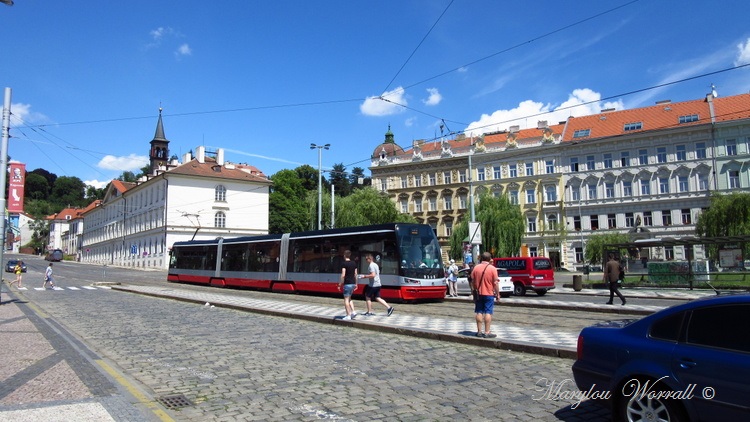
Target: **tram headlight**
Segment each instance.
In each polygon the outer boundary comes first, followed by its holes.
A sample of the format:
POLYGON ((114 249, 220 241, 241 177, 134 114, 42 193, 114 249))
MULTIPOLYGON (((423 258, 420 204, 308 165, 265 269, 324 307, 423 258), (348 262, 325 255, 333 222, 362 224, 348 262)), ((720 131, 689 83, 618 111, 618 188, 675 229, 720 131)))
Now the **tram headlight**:
POLYGON ((405 284, 420 284, 420 280, 408 278, 405 278, 403 279, 405 284))

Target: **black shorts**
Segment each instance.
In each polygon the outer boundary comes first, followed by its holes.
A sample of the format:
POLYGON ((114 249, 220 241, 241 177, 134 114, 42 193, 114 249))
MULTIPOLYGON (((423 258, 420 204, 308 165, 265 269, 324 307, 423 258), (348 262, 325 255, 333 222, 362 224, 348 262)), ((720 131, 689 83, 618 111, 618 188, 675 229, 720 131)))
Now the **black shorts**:
POLYGON ((372 287, 368 285, 366 286, 365 287, 364 294, 366 298, 372 300, 372 299, 376 299, 380 297, 380 292, 381 288, 380 286, 376 287, 372 287))

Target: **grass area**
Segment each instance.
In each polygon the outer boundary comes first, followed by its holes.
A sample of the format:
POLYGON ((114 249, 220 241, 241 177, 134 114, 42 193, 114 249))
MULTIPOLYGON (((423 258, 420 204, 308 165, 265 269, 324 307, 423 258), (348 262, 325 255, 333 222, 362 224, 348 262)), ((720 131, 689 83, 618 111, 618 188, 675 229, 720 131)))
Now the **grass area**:
MULTIPOLYGON (((708 284, 704 277, 697 278, 693 280, 693 288, 698 289, 729 289, 750 290, 750 272, 723 272, 721 273, 708 273, 708 284)), ((686 288, 690 287, 689 280, 685 279, 677 281, 650 281, 648 275, 638 275, 626 276, 623 285, 625 287, 647 287, 670 288, 686 288)))

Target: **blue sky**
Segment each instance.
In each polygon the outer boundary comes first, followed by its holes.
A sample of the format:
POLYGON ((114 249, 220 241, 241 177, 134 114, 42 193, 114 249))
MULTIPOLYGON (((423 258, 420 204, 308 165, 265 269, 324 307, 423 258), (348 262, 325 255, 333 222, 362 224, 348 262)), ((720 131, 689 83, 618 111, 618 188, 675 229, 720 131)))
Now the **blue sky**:
POLYGON ((538 120, 559 121, 611 107, 622 109, 651 105, 660 100, 682 101, 703 98, 714 84, 720 97, 750 92, 750 66, 703 76, 750 63, 750 31, 747 0, 669 2, 663 1, 556 1, 512 2, 488 0, 278 1, 228 0, 217 2, 187 0, 69 1, 15 0, 13 7, 0 4, 0 36, 4 39, 1 85, 12 89, 10 158, 27 164, 28 171, 38 168, 100 186, 125 171, 136 171, 145 164, 161 106, 170 153, 180 157, 197 146, 224 148, 227 161, 252 164, 268 175, 306 163, 317 168, 318 152, 309 148, 311 143, 332 145, 321 155, 324 169, 341 162, 349 169, 370 166, 369 157, 390 126, 397 143, 407 149, 415 139, 435 139, 444 120, 444 131, 478 133, 506 129, 511 125, 535 128, 538 120), (656 89, 644 89, 688 79, 656 89))

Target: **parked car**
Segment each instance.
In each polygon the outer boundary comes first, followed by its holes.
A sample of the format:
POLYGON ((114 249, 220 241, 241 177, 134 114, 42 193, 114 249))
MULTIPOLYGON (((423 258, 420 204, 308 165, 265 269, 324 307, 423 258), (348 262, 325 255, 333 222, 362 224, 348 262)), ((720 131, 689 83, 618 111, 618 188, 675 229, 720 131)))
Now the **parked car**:
POLYGON ((750 332, 744 325, 750 318, 750 294, 718 296, 697 300, 663 310, 642 319, 603 323, 582 329, 578 339, 577 359, 572 368, 577 387, 589 397, 599 394, 613 410, 613 420, 661 420, 665 421, 712 420, 750 420, 750 332))
MULTIPOLYGON (((8 260, 5 269, 6 272, 11 272, 11 273, 15 271, 15 267, 19 261, 14 259, 10 259, 12 260, 8 260)), ((27 272, 27 268, 26 264, 21 261, 22 262, 21 267, 21 269, 23 273, 27 272)))
MULTIPOLYGON (((497 270, 500 281, 500 291, 501 297, 510 297, 513 292, 513 284, 511 281, 511 277, 506 270, 502 268, 498 268, 497 270)), ((456 285, 457 294, 462 295, 471 295, 471 288, 468 282, 468 274, 471 269, 460 269, 459 272, 456 285)))
POLYGON ((58 262, 63 260, 63 251, 59 249, 54 249, 47 254, 44 259, 48 261, 58 262))

